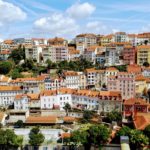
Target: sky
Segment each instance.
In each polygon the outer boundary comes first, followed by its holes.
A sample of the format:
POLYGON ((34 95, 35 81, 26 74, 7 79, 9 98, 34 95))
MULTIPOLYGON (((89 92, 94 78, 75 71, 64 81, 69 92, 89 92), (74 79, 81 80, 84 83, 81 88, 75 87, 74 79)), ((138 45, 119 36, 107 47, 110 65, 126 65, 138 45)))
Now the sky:
POLYGON ((137 33, 146 32, 150 31, 150 0, 0 0, 0 39, 8 39, 24 37, 43 37, 48 38, 57 36, 66 38, 70 39, 75 37, 75 35, 82 33, 108 34, 120 31, 124 31, 128 33, 137 33))

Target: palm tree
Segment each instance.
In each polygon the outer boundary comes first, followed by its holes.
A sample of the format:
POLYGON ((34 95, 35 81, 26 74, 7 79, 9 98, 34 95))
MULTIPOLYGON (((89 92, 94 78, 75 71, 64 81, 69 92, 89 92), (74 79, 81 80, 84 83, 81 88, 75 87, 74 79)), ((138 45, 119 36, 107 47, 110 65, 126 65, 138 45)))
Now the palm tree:
POLYGON ((68 104, 67 102, 63 108, 66 112, 66 116, 68 116, 68 113, 71 109, 71 107, 69 103, 68 104))

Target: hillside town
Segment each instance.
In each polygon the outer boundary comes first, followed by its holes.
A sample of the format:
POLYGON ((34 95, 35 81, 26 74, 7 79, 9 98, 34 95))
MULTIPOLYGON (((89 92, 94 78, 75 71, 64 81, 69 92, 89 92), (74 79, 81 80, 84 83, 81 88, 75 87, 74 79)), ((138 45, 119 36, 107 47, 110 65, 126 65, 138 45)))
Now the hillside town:
POLYGON ((150 149, 150 33, 129 34, 125 32, 115 32, 117 33, 106 35, 98 35, 90 33, 80 34, 75 37, 70 41, 62 37, 47 38, 20 38, 3 40, 0 44, 0 122, 2 130, 11 129, 18 137, 22 137, 22 147, 25 147, 26 145, 39 146, 44 150, 48 150, 59 149, 72 150, 76 148, 88 150, 93 147, 101 146, 107 149, 112 148, 118 150, 125 148, 125 150, 132 149, 150 149), (31 137, 31 130, 36 128, 43 136, 43 140, 36 143, 31 137), (105 138, 101 135, 100 131, 106 132, 105 138), (87 131, 90 136, 86 136, 85 130, 87 131), (87 143, 82 139, 86 137, 87 143), (88 145, 89 140, 91 145, 88 145))

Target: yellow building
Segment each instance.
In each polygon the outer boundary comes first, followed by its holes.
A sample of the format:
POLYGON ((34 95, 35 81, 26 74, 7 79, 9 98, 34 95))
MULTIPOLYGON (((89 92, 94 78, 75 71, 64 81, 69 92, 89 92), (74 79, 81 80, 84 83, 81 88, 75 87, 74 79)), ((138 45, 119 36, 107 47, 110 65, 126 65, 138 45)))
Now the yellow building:
POLYGON ((146 62, 150 63, 150 45, 141 45, 137 47, 137 64, 139 65, 143 65, 144 62, 146 62))
POLYGON ((135 91, 136 95, 143 95, 145 90, 147 87, 147 82, 145 81, 147 81, 145 77, 142 75, 138 75, 137 77, 136 75, 135 82, 135 91))
POLYGON ((112 41, 113 43, 113 39, 114 35, 112 34, 104 36, 101 38, 101 46, 105 46, 111 43, 112 41))

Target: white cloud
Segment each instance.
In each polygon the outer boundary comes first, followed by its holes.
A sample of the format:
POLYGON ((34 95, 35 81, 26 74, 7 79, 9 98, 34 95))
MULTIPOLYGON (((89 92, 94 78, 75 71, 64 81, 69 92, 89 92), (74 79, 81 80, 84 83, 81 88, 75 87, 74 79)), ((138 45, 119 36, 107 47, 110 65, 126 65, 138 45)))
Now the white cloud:
POLYGON ((75 20, 61 13, 55 13, 50 16, 48 17, 39 18, 41 19, 35 21, 34 24, 34 30, 35 28, 36 32, 40 32, 41 30, 41 33, 49 33, 50 35, 57 36, 55 35, 59 36, 72 34, 76 34, 78 30, 79 26, 76 24, 75 20))
POLYGON ((67 14, 71 17, 75 19, 80 19, 88 17, 94 12, 96 8, 95 7, 95 6, 87 2, 83 3, 76 3, 66 10, 67 14))
POLYGON ((88 33, 89 31, 97 34, 102 34, 106 33, 110 31, 109 27, 102 23, 103 22, 96 21, 92 21, 94 22, 88 22, 85 27, 85 29, 88 33))
POLYGON ((0 25, 2 26, 8 23, 12 23, 17 21, 21 21, 25 19, 26 17, 26 13, 22 11, 19 7, 16 6, 11 3, 7 2, 5 2, 2 0, 0 0, 0 25))

